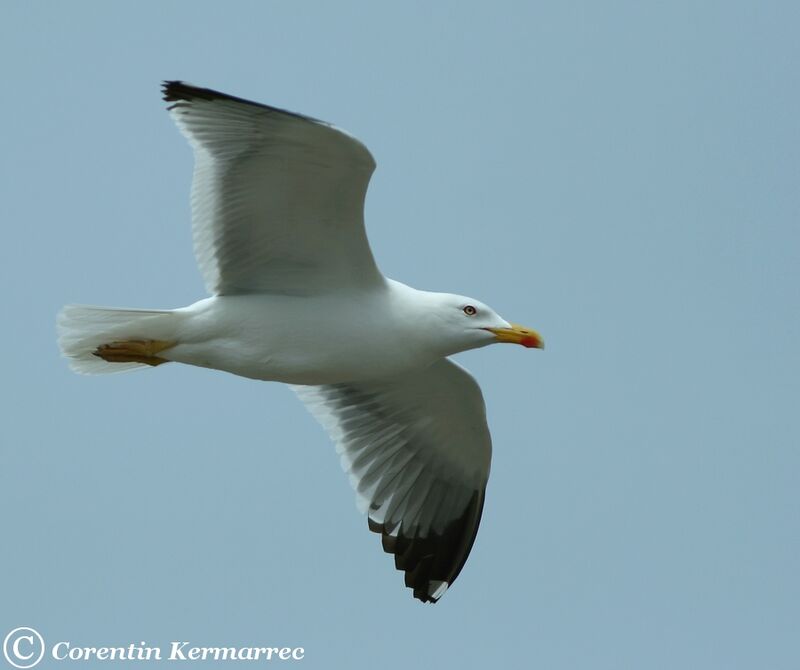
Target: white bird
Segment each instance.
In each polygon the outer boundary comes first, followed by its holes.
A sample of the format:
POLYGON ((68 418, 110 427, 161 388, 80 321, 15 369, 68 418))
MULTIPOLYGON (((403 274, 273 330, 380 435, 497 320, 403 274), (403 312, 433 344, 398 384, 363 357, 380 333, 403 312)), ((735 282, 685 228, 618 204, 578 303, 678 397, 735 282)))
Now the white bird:
POLYGON ((363 224, 363 203, 375 161, 365 146, 345 132, 316 119, 171 80, 162 87, 172 117, 194 148, 195 166, 191 197, 194 249, 210 297, 176 310, 131 310, 69 305, 58 315, 59 345, 74 371, 90 374, 114 372, 175 362, 221 370, 249 378, 289 383, 327 430, 336 445, 372 531, 381 534, 384 551, 392 553, 416 599, 435 603, 458 576, 472 547, 480 521, 491 459, 491 442, 481 390, 471 375, 447 356, 496 342, 511 342, 542 349, 543 341, 535 331, 511 324, 480 301, 458 295, 420 291, 383 276, 374 262, 363 224))

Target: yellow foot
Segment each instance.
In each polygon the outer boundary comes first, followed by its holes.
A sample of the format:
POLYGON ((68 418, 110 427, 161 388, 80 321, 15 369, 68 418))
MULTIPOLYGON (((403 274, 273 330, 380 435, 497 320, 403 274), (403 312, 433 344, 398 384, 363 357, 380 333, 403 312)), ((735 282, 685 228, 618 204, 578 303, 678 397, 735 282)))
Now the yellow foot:
POLYGON ((155 355, 175 345, 175 342, 155 340, 131 340, 114 342, 98 346, 93 354, 108 362, 115 363, 124 363, 133 362, 156 366, 169 361, 155 355))

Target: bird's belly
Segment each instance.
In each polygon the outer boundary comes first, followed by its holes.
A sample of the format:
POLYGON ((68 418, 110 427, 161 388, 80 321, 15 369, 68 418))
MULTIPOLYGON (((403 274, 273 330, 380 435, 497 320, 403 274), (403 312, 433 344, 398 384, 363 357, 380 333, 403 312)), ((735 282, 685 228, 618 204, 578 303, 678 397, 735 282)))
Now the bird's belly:
POLYGON ((415 367, 420 367, 431 362, 397 355, 387 356, 387 351, 381 349, 350 346, 328 346, 316 349, 306 347, 276 346, 266 338, 257 343, 237 339, 217 338, 194 344, 180 344, 168 352, 170 360, 224 371, 254 379, 306 385, 322 385, 384 377, 399 374, 415 367))
POLYGON ((177 345, 164 354, 170 360, 225 371, 248 378, 294 384, 318 385, 385 377, 430 364, 435 357, 427 357, 408 345, 407 339, 389 329, 385 332, 352 327, 352 320, 319 318, 328 312, 322 304, 319 310, 308 312, 317 316, 310 319, 294 312, 282 302, 271 301, 265 304, 226 298, 213 298, 187 308, 185 326, 177 345))

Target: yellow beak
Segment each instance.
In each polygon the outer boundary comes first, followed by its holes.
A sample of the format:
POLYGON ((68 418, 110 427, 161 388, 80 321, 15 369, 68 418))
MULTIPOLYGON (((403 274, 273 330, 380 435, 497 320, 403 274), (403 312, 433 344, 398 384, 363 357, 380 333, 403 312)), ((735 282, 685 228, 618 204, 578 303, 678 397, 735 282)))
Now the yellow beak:
POLYGON ((495 334, 498 342, 519 344, 528 348, 535 348, 544 349, 544 343, 541 335, 532 329, 516 324, 511 324, 511 328, 487 328, 485 329, 495 334))

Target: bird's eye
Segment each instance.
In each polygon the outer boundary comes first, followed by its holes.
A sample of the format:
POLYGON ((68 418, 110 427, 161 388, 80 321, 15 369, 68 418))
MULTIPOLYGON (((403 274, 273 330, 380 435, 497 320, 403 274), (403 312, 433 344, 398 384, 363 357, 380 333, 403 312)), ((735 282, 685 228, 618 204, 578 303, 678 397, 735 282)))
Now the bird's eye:
POLYGON ((477 312, 477 310, 474 306, 470 305, 466 305, 463 309, 463 311, 466 315, 470 316, 474 316, 477 312))

